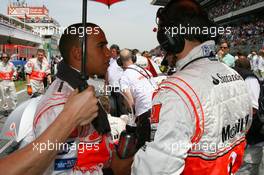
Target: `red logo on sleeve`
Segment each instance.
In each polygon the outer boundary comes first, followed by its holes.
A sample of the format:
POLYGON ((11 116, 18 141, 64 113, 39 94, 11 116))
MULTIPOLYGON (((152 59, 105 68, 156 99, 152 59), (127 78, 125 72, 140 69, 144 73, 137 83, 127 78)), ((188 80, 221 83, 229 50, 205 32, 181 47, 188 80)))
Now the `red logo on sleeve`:
POLYGON ((151 119, 151 123, 159 123, 159 118, 160 112, 162 105, 163 104, 155 104, 157 105, 153 105, 152 108, 151 119))

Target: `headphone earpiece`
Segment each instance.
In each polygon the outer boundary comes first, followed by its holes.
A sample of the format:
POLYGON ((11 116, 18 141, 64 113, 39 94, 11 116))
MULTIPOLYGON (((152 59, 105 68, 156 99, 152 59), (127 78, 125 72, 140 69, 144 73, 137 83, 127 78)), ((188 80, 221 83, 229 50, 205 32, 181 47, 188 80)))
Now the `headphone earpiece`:
POLYGON ((118 66, 123 67, 123 64, 120 57, 117 59, 117 62, 118 66))
POLYGON ((163 7, 159 9, 157 13, 157 19, 158 17, 160 22, 158 25, 157 39, 162 49, 163 49, 167 52, 170 52, 176 54, 182 52, 184 48, 185 44, 185 40, 183 35, 177 33, 176 35, 173 31, 174 29, 174 27, 179 27, 179 24, 173 21, 168 21, 168 18, 162 9, 164 9, 163 7), (164 19, 159 19, 162 18, 164 19))
POLYGON ((135 63, 137 62, 137 56, 136 55, 132 55, 132 62, 135 63))
POLYGON ((168 33, 166 33, 164 29, 159 29, 158 33, 157 34, 157 39, 160 44, 161 48, 167 52, 174 53, 174 54, 182 52, 183 48, 184 50, 185 41, 184 37, 182 35, 176 34, 172 36, 172 34, 168 33))

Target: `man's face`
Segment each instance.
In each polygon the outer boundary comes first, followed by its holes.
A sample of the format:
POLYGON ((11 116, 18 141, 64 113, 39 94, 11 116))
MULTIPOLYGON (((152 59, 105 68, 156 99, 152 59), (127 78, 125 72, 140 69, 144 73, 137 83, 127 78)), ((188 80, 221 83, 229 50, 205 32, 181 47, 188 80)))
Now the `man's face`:
POLYGON ((7 54, 3 54, 2 57, 2 61, 5 63, 7 63, 9 59, 8 60, 8 55, 7 54))
POLYGON ((118 56, 117 50, 115 49, 111 49, 111 58, 117 58, 118 56))
POLYGON ((222 43, 220 47, 220 48, 223 52, 225 56, 229 51, 229 49, 227 43, 222 43))
POLYGON ((43 52, 37 52, 37 57, 39 61, 42 61, 45 56, 43 52))
POLYGON ((89 36, 87 47, 88 47, 87 62, 86 68, 88 73, 90 76, 95 75, 104 76, 106 72, 109 65, 109 62, 111 54, 109 49, 107 47, 108 42, 107 41, 104 33, 100 28, 100 32, 98 34, 94 34, 90 35, 89 36))

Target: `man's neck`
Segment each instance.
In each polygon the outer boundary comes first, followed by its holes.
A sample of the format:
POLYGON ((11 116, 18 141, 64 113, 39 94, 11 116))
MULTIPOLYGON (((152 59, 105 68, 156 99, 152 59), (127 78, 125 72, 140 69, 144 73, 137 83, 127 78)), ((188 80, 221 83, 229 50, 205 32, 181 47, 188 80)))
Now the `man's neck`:
POLYGON ((177 61, 184 58, 196 47, 201 44, 200 42, 196 41, 189 41, 185 40, 185 45, 184 49, 181 53, 177 54, 176 53, 177 59, 177 61))
POLYGON ((128 67, 134 64, 133 63, 132 61, 130 62, 131 61, 124 63, 124 67, 128 67))

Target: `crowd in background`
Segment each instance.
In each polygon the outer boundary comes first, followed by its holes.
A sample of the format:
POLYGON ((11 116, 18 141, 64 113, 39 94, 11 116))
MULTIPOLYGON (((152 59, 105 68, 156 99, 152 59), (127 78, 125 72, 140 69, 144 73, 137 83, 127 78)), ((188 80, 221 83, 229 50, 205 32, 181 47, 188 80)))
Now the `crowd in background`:
POLYGON ((255 20, 251 22, 242 24, 243 25, 228 26, 231 27, 231 35, 227 34, 222 36, 224 37, 223 38, 229 42, 230 42, 231 47, 236 47, 242 45, 252 46, 255 45, 259 45, 263 44, 264 30, 264 20, 262 19, 258 20, 255 20))
POLYGON ((210 18, 215 18, 226 14, 232 11, 235 11, 252 5, 263 1, 261 0, 220 0, 214 5, 216 6, 207 11, 209 12, 208 13, 210 18))

